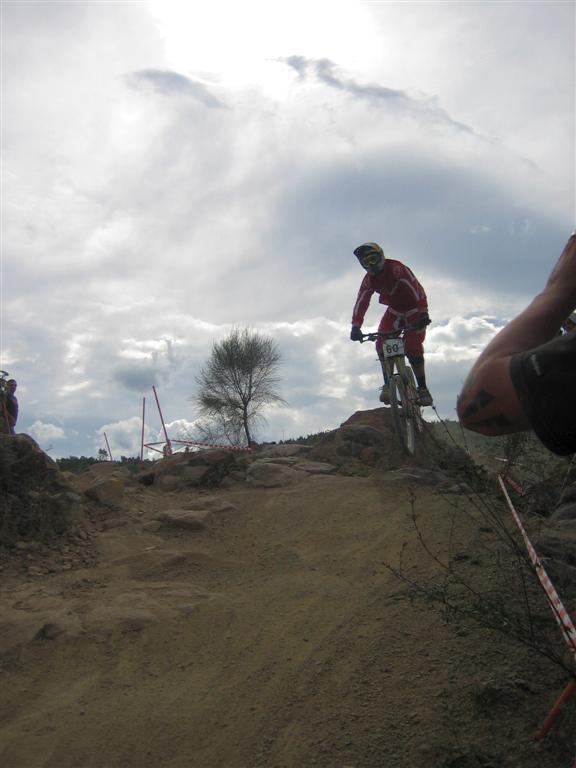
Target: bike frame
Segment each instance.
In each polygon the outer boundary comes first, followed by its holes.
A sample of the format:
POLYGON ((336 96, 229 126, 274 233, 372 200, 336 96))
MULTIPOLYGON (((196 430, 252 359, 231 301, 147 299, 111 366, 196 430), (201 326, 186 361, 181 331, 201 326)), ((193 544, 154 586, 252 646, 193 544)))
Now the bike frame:
POLYGON ((420 408, 417 401, 417 391, 413 371, 407 363, 405 357, 404 342, 398 331, 387 333, 374 333, 364 334, 362 341, 366 340, 375 341, 379 338, 383 339, 382 353, 383 357, 379 358, 385 383, 389 385, 391 413, 394 429, 403 448, 408 454, 413 454, 416 446, 416 433, 422 430, 422 420, 420 408))

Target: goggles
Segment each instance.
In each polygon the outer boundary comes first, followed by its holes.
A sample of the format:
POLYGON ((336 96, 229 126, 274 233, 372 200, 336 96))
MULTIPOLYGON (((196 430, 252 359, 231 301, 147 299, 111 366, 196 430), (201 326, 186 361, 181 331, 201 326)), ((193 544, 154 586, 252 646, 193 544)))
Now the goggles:
POLYGON ((376 252, 372 252, 361 256, 359 260, 362 266, 366 268, 373 268, 379 265, 381 261, 382 255, 376 252))

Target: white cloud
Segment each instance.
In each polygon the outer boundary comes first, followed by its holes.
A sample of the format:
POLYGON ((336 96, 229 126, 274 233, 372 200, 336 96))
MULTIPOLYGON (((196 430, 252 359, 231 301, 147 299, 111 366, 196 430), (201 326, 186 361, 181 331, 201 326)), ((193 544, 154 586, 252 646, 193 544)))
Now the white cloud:
MULTIPOLYGON (((140 456, 142 440, 142 417, 134 417, 115 422, 105 424, 97 430, 97 436, 93 444, 93 449, 96 454, 101 449, 107 450, 109 445, 111 455, 113 460, 119 460, 122 455, 129 456, 140 456)), ((145 425, 144 442, 148 442, 151 435, 150 429, 145 425)))
POLYGON ((27 428, 27 433, 36 439, 40 443, 45 444, 55 440, 64 440, 67 436, 63 428, 53 424, 47 423, 37 420, 27 428))
MULTIPOLYGON (((371 3, 300 3, 282 8, 263 3, 205 8, 201 17, 187 4, 167 1, 157 4, 133 3, 11 3, 5 7, 4 177, 2 362, 22 384, 21 410, 31 422, 62 424, 70 451, 97 450, 92 436, 109 425, 116 453, 138 452, 137 420, 143 396, 157 386, 168 422, 193 421, 194 378, 214 342, 238 324, 274 334, 284 355, 282 393, 291 407, 270 412, 261 436, 274 437, 291 430, 306 433, 337 425, 357 408, 374 406, 380 374, 373 353, 348 341, 351 310, 362 275, 351 253, 356 244, 373 238, 414 270, 428 292, 432 320, 427 343, 429 381, 438 401, 450 416, 465 368, 494 331, 541 288, 574 221, 574 127, 573 8, 569 4, 371 3), (304 78, 280 59, 304 63, 304 78)), ((382 308, 373 299, 366 325, 376 326, 382 308)))

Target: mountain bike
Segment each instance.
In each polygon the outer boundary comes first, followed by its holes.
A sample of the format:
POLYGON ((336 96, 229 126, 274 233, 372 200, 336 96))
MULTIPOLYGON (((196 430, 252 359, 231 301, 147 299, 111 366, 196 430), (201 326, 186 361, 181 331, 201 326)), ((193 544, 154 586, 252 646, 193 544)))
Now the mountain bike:
MULTIPOLYGON (((383 339, 383 359, 379 358, 382 368, 384 379, 389 384, 391 413, 394 430, 404 451, 409 454, 413 454, 416 446, 416 434, 423 430, 423 421, 418 401, 416 384, 413 372, 405 357, 404 341, 399 335, 398 330, 387 333, 374 332, 363 335, 362 341, 375 341, 379 338, 383 339)), ((403 331, 413 329, 408 328, 403 331)))

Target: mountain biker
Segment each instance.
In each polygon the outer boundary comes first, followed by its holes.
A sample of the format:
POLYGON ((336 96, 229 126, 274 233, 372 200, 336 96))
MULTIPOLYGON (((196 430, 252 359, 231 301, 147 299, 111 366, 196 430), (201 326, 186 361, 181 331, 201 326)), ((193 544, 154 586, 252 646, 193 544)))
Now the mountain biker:
MULTIPOLYGON (((352 318, 351 341, 362 341, 361 327, 372 296, 375 292, 379 294, 379 303, 388 305, 378 327, 378 333, 398 332, 398 337, 404 328, 412 327, 417 329, 405 331, 404 338, 406 353, 417 382, 418 403, 422 406, 431 406, 433 401, 426 384, 425 367, 423 344, 426 333, 426 326, 431 322, 428 313, 427 297, 424 290, 410 269, 399 261, 387 258, 379 244, 372 242, 368 242, 358 246, 353 253, 367 273, 362 281, 353 310, 352 318)), ((379 399, 385 404, 390 404, 389 382, 385 380, 379 399)), ((376 340, 376 350, 381 362, 383 359, 383 338, 376 340)))
POLYGON ((576 306, 576 231, 569 239, 542 292, 537 295, 528 306, 493 338, 475 362, 458 399, 457 407, 460 421, 466 428, 490 436, 506 434, 532 429, 549 450, 559 455, 576 453, 576 400, 573 396, 576 380, 576 333, 571 331, 558 336, 558 328, 573 317, 576 306))

